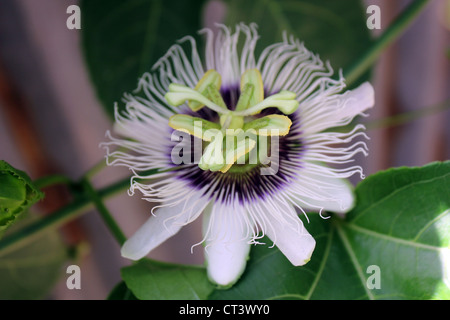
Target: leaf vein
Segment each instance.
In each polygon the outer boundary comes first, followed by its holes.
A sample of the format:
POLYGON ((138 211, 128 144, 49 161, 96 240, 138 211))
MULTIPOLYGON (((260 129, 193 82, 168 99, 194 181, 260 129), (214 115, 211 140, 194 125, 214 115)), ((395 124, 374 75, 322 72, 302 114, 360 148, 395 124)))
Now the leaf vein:
POLYGON ((358 261, 356 255, 353 250, 349 241, 346 236, 344 231, 338 226, 336 227, 339 237, 340 237, 345 248, 349 256, 351 261, 355 268, 357 272, 357 274, 362 283, 362 285, 367 295, 370 300, 374 300, 375 299, 373 295, 367 287, 366 284, 366 280, 363 273, 361 266, 358 261))
POLYGON ((425 249, 439 251, 444 249, 445 248, 433 246, 416 242, 412 240, 403 239, 394 237, 390 235, 382 234, 365 228, 349 223, 345 225, 345 226, 355 231, 362 233, 385 240, 394 242, 398 244, 401 244, 415 247, 425 249))
POLYGON ((310 299, 319 281, 329 257, 332 241, 334 233, 332 228, 328 234, 328 237, 326 246, 324 254, 322 258, 321 263, 318 270, 317 271, 313 282, 310 289, 306 295, 304 299, 308 300, 310 299))
POLYGON ((397 188, 392 192, 385 196, 374 202, 369 206, 360 212, 356 217, 351 220, 352 223, 354 223, 359 219, 369 212, 375 207, 381 205, 379 204, 391 198, 395 197, 398 193, 403 191, 411 187, 412 187, 432 182, 438 180, 443 179, 447 179, 445 178, 450 177, 450 173, 449 173, 442 176, 424 180, 418 181, 414 181, 408 184, 403 186, 404 187, 397 188))

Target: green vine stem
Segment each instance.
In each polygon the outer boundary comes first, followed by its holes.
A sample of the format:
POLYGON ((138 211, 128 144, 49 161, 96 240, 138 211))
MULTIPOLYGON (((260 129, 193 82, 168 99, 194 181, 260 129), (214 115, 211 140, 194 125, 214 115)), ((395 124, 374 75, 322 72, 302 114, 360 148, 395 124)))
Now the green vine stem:
MULTIPOLYGON (((56 229, 70 221, 71 221, 92 209, 95 205, 95 201, 85 194, 76 198, 73 202, 33 223, 0 240, 0 255, 6 254, 8 252, 12 251, 25 244, 28 243, 47 230, 56 229)), ((96 193, 97 201, 109 198, 127 189, 130 183, 130 179, 126 178, 116 183, 97 191, 96 193)))
POLYGON ((98 162, 84 174, 84 177, 88 179, 92 178, 94 176, 98 173, 103 169, 107 167, 107 164, 105 159, 102 159, 102 160, 98 162))
POLYGON ((119 245, 123 245, 126 240, 126 237, 115 220, 110 213, 103 201, 103 200, 99 194, 94 188, 87 178, 82 180, 82 184, 89 197, 92 201, 103 220, 105 224, 108 228, 119 244, 119 245))
POLYGON ((449 99, 441 103, 428 107, 406 112, 398 114, 388 117, 363 123, 366 126, 367 130, 372 130, 376 129, 392 127, 397 126, 408 123, 415 120, 441 112, 445 111, 450 109, 450 99, 449 99))
POLYGON ((50 175, 39 178, 33 181, 33 183, 37 189, 42 189, 46 187, 54 185, 61 184, 69 185, 73 183, 71 179, 64 175, 56 174, 52 175, 50 175))

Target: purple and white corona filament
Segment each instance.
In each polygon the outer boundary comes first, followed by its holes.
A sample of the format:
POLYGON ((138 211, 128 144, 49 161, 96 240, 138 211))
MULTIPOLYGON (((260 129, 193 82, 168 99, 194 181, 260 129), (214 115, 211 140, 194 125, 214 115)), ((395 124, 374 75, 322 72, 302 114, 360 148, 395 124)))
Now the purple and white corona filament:
POLYGON ((210 30, 202 30, 206 40, 204 56, 200 55, 193 37, 185 37, 176 44, 156 63, 151 72, 143 75, 135 92, 125 95, 126 109, 122 112, 116 111, 116 129, 121 138, 114 137, 108 132, 109 141, 105 143, 108 164, 127 166, 134 172, 129 193, 140 192, 146 200, 158 203, 148 220, 122 247, 122 256, 135 260, 142 258, 185 225, 203 216, 203 241, 209 279, 218 285, 229 286, 237 280, 244 270, 251 243, 256 245, 263 236, 268 236, 293 265, 299 266, 308 263, 316 243, 298 216, 299 212, 326 210, 343 214, 353 207, 354 199, 351 186, 345 179, 356 173, 362 175, 362 168, 350 164, 357 153, 367 154, 366 144, 354 138, 365 137, 363 125, 357 125, 346 134, 325 129, 347 125, 356 117, 374 105, 373 87, 368 82, 351 91, 344 91, 345 83, 342 76, 337 80, 332 79, 333 71, 328 63, 324 63, 294 38, 284 35, 284 41, 267 46, 257 58, 254 51, 259 36, 254 25, 239 24, 233 31, 221 25, 216 35, 210 30), (158 173, 147 177, 144 172, 157 168, 158 173), (120 147, 122 151, 114 151, 112 147, 120 147), (272 171, 262 172, 272 167, 272 171))

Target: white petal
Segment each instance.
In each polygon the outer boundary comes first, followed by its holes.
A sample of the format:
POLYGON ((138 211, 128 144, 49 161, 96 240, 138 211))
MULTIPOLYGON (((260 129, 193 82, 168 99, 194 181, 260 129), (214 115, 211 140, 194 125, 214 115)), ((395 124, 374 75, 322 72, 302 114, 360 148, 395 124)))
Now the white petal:
POLYGON ((204 232, 206 233, 205 260, 206 258, 208 276, 211 281, 222 287, 229 287, 237 281, 245 269, 250 249, 250 238, 246 223, 242 217, 246 214, 241 210, 237 210, 231 206, 227 207, 220 204, 215 204, 210 213, 205 210, 204 217, 204 232))
POLYGON ((341 96, 341 99, 346 102, 340 110, 338 110, 339 114, 342 118, 352 118, 362 113, 366 110, 374 105, 374 90, 371 84, 366 82, 353 90, 348 91, 341 96))
POLYGON ((174 235, 186 224, 193 221, 206 206, 206 200, 198 199, 192 197, 187 200, 181 201, 178 205, 162 207, 155 210, 155 215, 150 217, 122 246, 121 253, 123 257, 134 260, 138 260, 144 257, 152 250, 169 238, 174 235))
POLYGON ((315 247, 315 240, 304 227, 300 219, 298 217, 299 222, 296 226, 291 223, 284 223, 270 214, 266 214, 267 223, 271 226, 265 230, 266 234, 293 265, 298 266, 306 264, 310 259, 315 247))
MULTIPOLYGON (((353 187, 346 179, 329 176, 324 176, 310 172, 307 168, 301 175, 302 179, 298 181, 308 193, 297 194, 295 199, 293 199, 302 209, 309 210, 318 211, 322 209, 328 211, 339 213, 345 213, 352 209, 354 205, 355 199, 353 191, 353 187)), ((324 174, 328 168, 324 167, 324 174)))
POLYGON ((320 95, 303 106, 303 111, 300 107, 300 114, 302 118, 302 130, 304 134, 320 132, 326 129, 345 125, 349 124, 354 117, 361 114, 374 105, 374 89, 370 83, 366 82, 353 90, 347 91, 343 94, 321 99, 320 95))

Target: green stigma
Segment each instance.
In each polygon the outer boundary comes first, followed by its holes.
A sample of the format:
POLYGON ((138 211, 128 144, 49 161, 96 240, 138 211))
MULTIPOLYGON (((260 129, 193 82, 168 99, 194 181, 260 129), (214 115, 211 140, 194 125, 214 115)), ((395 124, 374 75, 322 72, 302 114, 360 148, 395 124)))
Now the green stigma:
POLYGON ((256 69, 249 69, 242 74, 240 86, 241 93, 234 111, 228 109, 220 93, 221 83, 221 75, 215 70, 208 70, 193 89, 183 85, 171 83, 165 97, 168 103, 173 106, 180 106, 186 102, 192 111, 198 111, 205 107, 217 112, 219 116, 219 123, 212 122, 204 119, 183 114, 172 115, 169 120, 169 126, 176 130, 184 131, 208 143, 203 151, 198 166, 203 170, 226 172, 235 164, 241 164, 248 160, 250 151, 265 148, 258 145, 262 137, 284 136, 288 134, 292 123, 287 115, 292 114, 299 106, 295 93, 288 91, 281 91, 264 99, 264 86, 260 72, 256 69), (273 114, 261 117, 257 116, 261 111, 270 107, 278 108, 284 115, 273 114))

